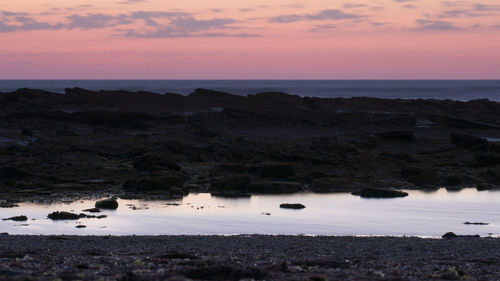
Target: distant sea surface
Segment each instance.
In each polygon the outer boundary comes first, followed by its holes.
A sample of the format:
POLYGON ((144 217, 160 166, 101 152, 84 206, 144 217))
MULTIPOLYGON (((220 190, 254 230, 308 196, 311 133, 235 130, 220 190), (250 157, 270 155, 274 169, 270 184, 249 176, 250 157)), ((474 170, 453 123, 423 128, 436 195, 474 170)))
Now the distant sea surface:
POLYGON ((465 101, 476 99, 488 99, 500 102, 500 80, 0 80, 0 92, 9 92, 21 88, 29 88, 40 89, 53 92, 64 93, 65 88, 79 87, 91 90, 112 90, 145 91, 159 93, 176 93, 186 95, 192 92, 197 88, 204 88, 222 91, 240 95, 246 95, 271 91, 279 91, 301 96, 320 97, 354 97, 359 96, 385 98, 391 98, 414 99, 418 98, 429 99, 447 99, 465 101))

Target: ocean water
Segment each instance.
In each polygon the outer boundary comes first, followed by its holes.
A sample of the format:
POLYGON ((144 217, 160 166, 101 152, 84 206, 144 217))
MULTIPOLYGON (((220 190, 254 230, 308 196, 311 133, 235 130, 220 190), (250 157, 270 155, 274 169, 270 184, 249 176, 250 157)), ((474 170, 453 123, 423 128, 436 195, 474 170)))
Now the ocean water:
POLYGON ((6 92, 13 91, 19 88, 33 88, 62 93, 66 87, 79 87, 91 90, 113 90, 146 91, 158 93, 172 92, 186 95, 192 92, 197 88, 204 88, 222 91, 240 95, 246 95, 269 91, 280 91, 301 96, 324 97, 351 97, 360 96, 386 98, 392 98, 413 99, 417 98, 430 99, 447 99, 465 101, 476 99, 488 99, 500 102, 500 80, 0 80, 0 92, 6 92))
POLYGON ((257 195, 247 198, 229 198, 213 197, 209 194, 191 194, 179 200, 163 201, 130 200, 120 199, 118 210, 107 210, 103 212, 108 217, 103 219, 88 218, 69 221, 53 221, 47 218, 48 214, 55 211, 68 211, 80 213, 85 209, 94 207, 95 200, 80 200, 70 203, 37 204, 28 202, 19 204, 16 208, 0 208, 0 219, 24 214, 29 218, 27 222, 0 221, 0 232, 7 232, 11 234, 35 234, 116 235, 150 235, 173 234, 207 235, 220 234, 226 235, 237 234, 348 235, 381 235, 438 237, 449 231, 463 235, 500 236, 500 191, 477 191, 474 187, 457 191, 447 191, 443 188, 435 191, 408 191, 409 197, 389 199, 365 199, 346 193, 319 194, 311 193, 301 193, 281 195, 257 195), (280 209, 280 203, 303 203, 307 208, 300 210, 280 209), (483 222, 489 225, 468 225, 464 222, 483 222), (75 228, 84 224, 87 228, 75 228))

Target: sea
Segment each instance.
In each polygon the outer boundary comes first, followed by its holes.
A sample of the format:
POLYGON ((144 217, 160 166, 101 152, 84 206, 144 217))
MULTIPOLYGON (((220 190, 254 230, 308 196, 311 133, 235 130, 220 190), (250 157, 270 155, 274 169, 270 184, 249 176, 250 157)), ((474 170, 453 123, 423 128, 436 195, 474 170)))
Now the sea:
POLYGON ((65 88, 79 87, 91 90, 113 90, 144 91, 162 94, 167 93, 176 93, 184 95, 191 93, 197 88, 203 88, 221 91, 239 95, 249 95, 261 92, 277 91, 302 96, 327 98, 344 97, 367 97, 413 99, 431 99, 467 101, 477 99, 488 99, 494 101, 500 101, 500 80, 0 80, 0 92, 9 92, 21 88, 40 89, 53 92, 64 93, 65 88))

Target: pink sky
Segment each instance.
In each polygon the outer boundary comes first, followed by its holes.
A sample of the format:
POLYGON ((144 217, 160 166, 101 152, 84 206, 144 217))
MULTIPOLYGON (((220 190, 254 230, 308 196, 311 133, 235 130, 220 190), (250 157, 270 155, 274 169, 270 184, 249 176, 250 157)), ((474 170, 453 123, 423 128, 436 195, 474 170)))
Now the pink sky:
POLYGON ((150 0, 18 0, 4 2, 0 8, 0 79, 260 79, 500 79, 500 3, 496 0, 469 1, 401 0, 363 0, 351 1, 311 0, 303 2, 286 0, 268 1, 235 0, 189 1, 150 0))

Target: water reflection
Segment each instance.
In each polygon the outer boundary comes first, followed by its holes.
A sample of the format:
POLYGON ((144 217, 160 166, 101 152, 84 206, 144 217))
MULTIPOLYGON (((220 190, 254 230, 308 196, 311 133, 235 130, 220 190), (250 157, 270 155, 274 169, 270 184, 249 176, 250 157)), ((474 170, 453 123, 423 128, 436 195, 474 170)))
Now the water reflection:
POLYGON ((261 195, 238 199, 213 197, 209 194, 191 194, 181 200, 167 201, 119 200, 120 207, 116 210, 102 212, 109 217, 102 219, 81 219, 77 221, 52 221, 45 218, 51 211, 69 211, 77 213, 94 206, 94 201, 79 201, 68 204, 61 203, 48 205, 29 203, 21 203, 19 208, 0 209, 0 218, 6 218, 19 215, 25 215, 30 219, 26 222, 0 221, 0 232, 7 232, 13 234, 47 234, 118 235, 203 234, 302 234, 325 235, 400 235, 439 236, 448 231, 452 231, 458 234, 478 234, 483 236, 500 234, 500 192, 491 191, 477 192, 474 188, 451 192, 441 189, 433 192, 421 191, 408 191, 409 197, 393 199, 363 199, 346 193, 324 194, 307 193, 284 195, 261 195), (307 207, 302 210, 279 209, 280 203, 302 203, 307 207), (467 222, 486 222, 490 225, 463 225, 467 222), (74 228, 79 224, 87 226, 86 228, 74 228))

